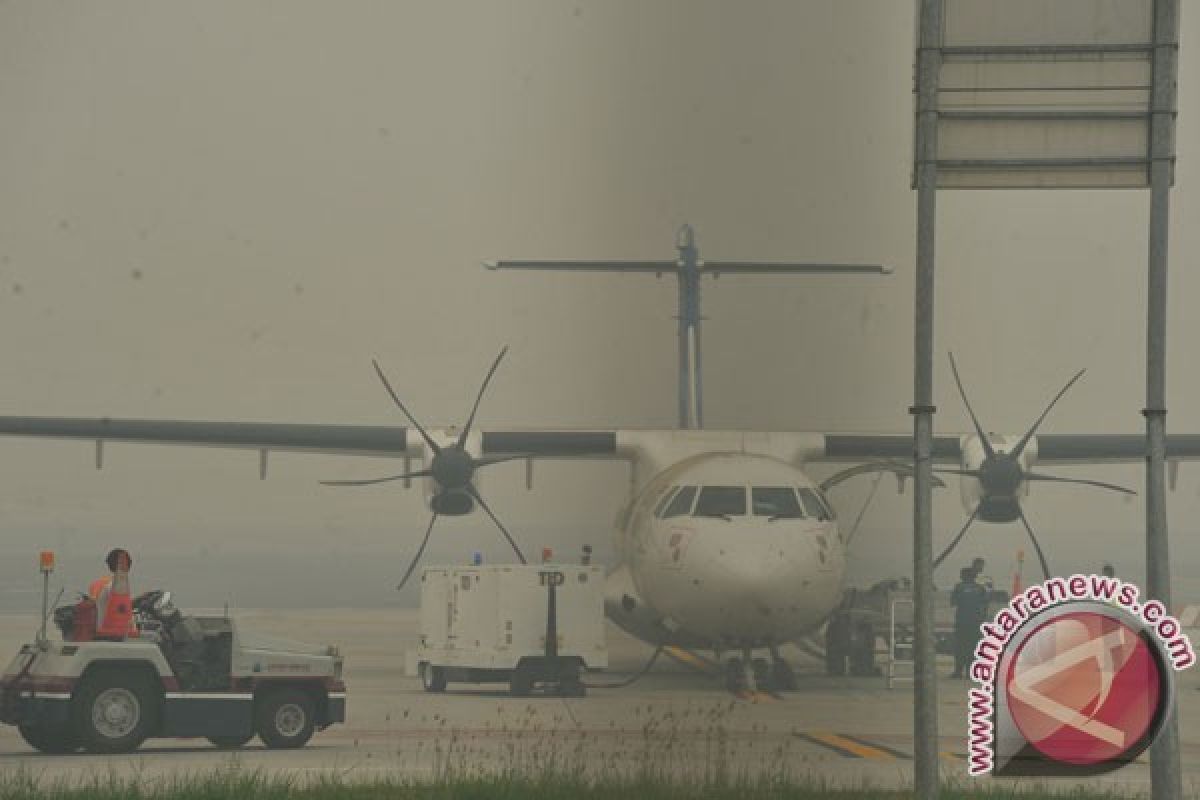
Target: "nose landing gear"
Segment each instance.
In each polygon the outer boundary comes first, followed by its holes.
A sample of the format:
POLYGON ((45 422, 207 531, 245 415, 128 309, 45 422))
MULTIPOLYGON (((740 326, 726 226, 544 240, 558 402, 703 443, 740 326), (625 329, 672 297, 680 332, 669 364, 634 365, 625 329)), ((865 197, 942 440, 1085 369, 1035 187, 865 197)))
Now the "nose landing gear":
POLYGON ((733 694, 795 690, 796 686, 796 678, 791 668, 781 656, 775 644, 769 645, 771 660, 752 657, 752 648, 744 646, 740 657, 735 656, 727 659, 725 673, 725 688, 733 694))
POLYGON ((769 649, 772 661, 771 666, 771 684, 776 690, 785 691, 794 691, 797 687, 796 676, 789 664, 781 657, 777 644, 771 643, 769 649))

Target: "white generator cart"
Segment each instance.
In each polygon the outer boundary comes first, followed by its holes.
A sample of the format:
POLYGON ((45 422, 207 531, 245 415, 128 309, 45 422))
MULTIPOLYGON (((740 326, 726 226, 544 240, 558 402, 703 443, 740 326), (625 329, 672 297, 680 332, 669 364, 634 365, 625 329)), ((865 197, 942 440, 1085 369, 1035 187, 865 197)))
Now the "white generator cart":
POLYGON ((481 683, 508 682, 513 696, 528 696, 537 688, 567 696, 581 696, 586 692, 582 680, 583 671, 607 668, 607 652, 604 635, 604 572, 599 566, 543 564, 433 567, 423 570, 417 667, 425 691, 441 692, 449 682, 481 683))

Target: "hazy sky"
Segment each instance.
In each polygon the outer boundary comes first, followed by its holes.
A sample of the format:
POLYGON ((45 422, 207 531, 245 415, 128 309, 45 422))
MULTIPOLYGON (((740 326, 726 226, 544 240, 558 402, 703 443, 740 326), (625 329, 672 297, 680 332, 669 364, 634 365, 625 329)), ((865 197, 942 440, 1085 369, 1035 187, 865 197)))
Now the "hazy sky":
MULTIPOLYGON (((644 277, 485 273, 482 258, 670 258, 676 226, 690 221, 708 258, 880 261, 896 268, 892 277, 744 278, 705 282, 706 420, 712 428, 909 431, 915 198, 910 188, 913 3, 900 0, 709 2, 653 0, 354 2, 71 2, 3 0, 0 16, 0 413, 403 424, 369 367, 379 356, 412 409, 431 425, 462 421, 488 362, 505 342, 513 347, 478 417, 484 426, 648 427, 674 424, 674 282, 644 277)), ((967 423, 943 356, 952 347, 986 426, 1020 433, 1076 368, 1090 369, 1044 426, 1047 432, 1138 432, 1143 430, 1146 192, 1008 192, 940 195, 936 339, 938 431, 962 431, 967 423)), ((253 453, 109 445, 105 471, 95 472, 90 444, 0 440, 4 582, 15 580, 44 545, 89 572, 113 542, 210 569, 240 554, 356 558, 400 572, 427 518, 416 491, 321 488, 317 479, 390 474, 395 465, 372 460, 277 454, 263 483, 253 453)), ((1197 141, 1199 14, 1183 14, 1177 187, 1172 196, 1169 430, 1200 433, 1200 374, 1193 353, 1200 326, 1190 310, 1200 296, 1197 141)), ((626 484, 623 465, 558 463, 539 467, 535 492, 525 493, 520 465, 494 468, 483 488, 530 551, 543 541, 603 543, 626 484)), ((1039 486, 1026 506, 1057 568, 1094 568, 1105 555, 1140 577, 1143 504, 1081 488, 1039 486)), ((886 482, 854 543, 861 578, 907 563, 911 501, 886 482)), ((1185 467, 1170 506, 1177 570, 1200 572, 1200 467, 1185 467)), ((479 546, 500 557, 503 544, 479 516, 446 524, 430 556, 457 559, 479 546)), ((977 526, 970 549, 1006 567, 1025 535, 1015 526, 977 526)), ((936 540, 947 541, 965 518, 954 486, 937 500, 936 540)), ((1058 469, 1141 487, 1139 466, 1058 469)), ((869 483, 835 490, 844 517, 853 517, 869 483)))

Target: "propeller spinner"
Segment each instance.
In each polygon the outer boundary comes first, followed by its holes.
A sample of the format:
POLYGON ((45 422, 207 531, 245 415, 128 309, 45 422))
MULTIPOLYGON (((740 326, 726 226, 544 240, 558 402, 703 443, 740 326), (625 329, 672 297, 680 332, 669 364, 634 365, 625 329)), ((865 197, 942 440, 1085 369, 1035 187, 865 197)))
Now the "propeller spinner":
POLYGON ((472 482, 476 471, 482 467, 526 457, 523 453, 515 455, 475 457, 465 447, 482 398, 508 348, 504 347, 494 361, 483 382, 466 423, 457 440, 449 445, 439 445, 403 404, 376 360, 372 361, 375 371, 396 405, 421 435, 433 455, 427 467, 416 471, 374 479, 321 481, 326 486, 364 486, 420 477, 430 477, 438 488, 431 501, 432 515, 421 543, 397 588, 402 588, 411 576, 426 548, 439 515, 460 515, 468 513, 477 504, 484 510, 510 545, 523 565, 528 562, 508 531, 494 514, 472 482))
POLYGON ((983 461, 974 469, 939 469, 934 471, 973 478, 980 483, 981 499, 960 531, 934 562, 935 568, 956 548, 976 519, 993 522, 1021 521, 1037 554, 1045 577, 1050 578, 1050 572, 1045 555, 1031 526, 1021 507, 1018 493, 1025 482, 1037 481, 1080 484, 1128 494, 1135 494, 1133 490, 1113 484, 1094 480, 1067 478, 1029 471, 1022 464, 1021 457, 1040 426, 1056 403, 1084 374, 1085 370, 1081 370, 1072 377, 1051 401, 1029 429, 1009 451, 998 451, 982 427, 970 403, 960 377, 952 352, 949 356, 953 376, 984 453, 983 461))

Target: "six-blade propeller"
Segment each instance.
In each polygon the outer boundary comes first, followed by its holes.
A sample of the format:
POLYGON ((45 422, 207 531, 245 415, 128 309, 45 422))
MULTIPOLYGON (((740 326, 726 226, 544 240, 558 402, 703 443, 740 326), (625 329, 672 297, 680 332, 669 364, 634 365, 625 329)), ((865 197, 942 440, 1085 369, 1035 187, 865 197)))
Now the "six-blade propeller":
POLYGON ((432 454, 425 469, 375 479, 322 481, 323 485, 340 486, 364 486, 412 478, 430 477, 439 488, 431 500, 432 515, 420 545, 397 588, 402 588, 411 576, 427 546, 440 513, 464 514, 477 503, 492 520, 509 544, 522 564, 527 563, 522 552, 508 531, 492 511, 472 482, 475 472, 482 467, 527 457, 523 454, 475 457, 466 449, 467 441, 483 396, 500 362, 508 351, 505 346, 494 361, 483 382, 466 423, 456 441, 448 445, 440 446, 408 410, 398 396, 377 361, 372 361, 376 372, 392 400, 423 438, 432 454))
POLYGON ((1052 408, 1086 371, 1082 369, 1070 379, 1011 450, 1006 452, 997 451, 981 425, 970 403, 960 377, 952 352, 949 357, 954 379, 985 454, 983 461, 974 469, 937 469, 936 472, 973 478, 980 482, 983 497, 960 531, 934 562, 935 568, 957 547, 986 504, 1000 502, 1012 510, 1010 519, 1019 519, 1025 528, 1037 554, 1045 577, 1050 578, 1050 570, 1044 553, 1016 495, 1022 484, 1028 481, 1039 481, 1080 484, 1128 494, 1135 494, 1133 490, 1113 484, 1094 480, 1067 478, 1028 471, 1021 465, 1021 456, 1052 408))

